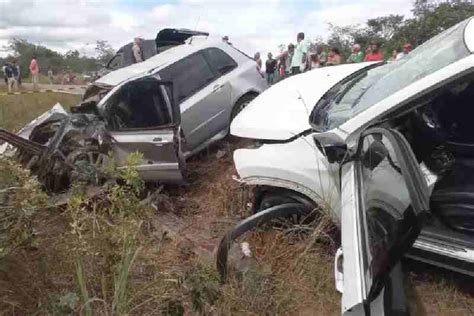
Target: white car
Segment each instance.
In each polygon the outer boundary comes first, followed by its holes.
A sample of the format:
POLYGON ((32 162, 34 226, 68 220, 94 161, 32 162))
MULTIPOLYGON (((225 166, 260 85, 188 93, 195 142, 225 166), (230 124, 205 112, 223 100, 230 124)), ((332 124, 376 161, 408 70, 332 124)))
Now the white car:
POLYGON ((474 112, 474 19, 470 18, 456 25, 425 43, 397 62, 389 64, 377 63, 350 64, 319 69, 287 79, 265 91, 237 116, 231 126, 231 134, 256 141, 251 147, 234 151, 234 162, 241 182, 256 189, 255 214, 237 225, 233 231, 223 239, 218 252, 218 269, 225 278, 228 241, 271 218, 319 207, 327 211, 340 227, 343 244, 335 259, 336 288, 342 292, 342 314, 383 314, 391 310, 407 311, 399 298, 403 296, 398 261, 406 254, 417 259, 474 276, 474 112))

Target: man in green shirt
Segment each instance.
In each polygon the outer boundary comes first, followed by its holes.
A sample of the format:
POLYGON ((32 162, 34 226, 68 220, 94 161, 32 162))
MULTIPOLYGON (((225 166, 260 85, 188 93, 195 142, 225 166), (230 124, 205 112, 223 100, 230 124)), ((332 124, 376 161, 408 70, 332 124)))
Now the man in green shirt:
POLYGON ((363 61, 363 54, 360 49, 361 48, 359 44, 358 45, 357 43, 352 46, 352 52, 350 56, 348 57, 347 62, 348 63, 359 63, 363 61))
POLYGON ((291 64, 291 70, 293 75, 299 73, 305 69, 307 62, 307 55, 309 47, 309 46, 308 42, 304 40, 305 36, 303 32, 301 32, 297 34, 297 45, 295 48, 294 53, 292 57, 291 64))

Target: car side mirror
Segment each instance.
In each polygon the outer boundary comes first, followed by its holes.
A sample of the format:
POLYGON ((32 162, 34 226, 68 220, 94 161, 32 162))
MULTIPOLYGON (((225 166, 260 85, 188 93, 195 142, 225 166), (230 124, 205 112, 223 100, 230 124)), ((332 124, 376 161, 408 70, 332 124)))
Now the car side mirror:
POLYGON ((371 170, 375 169, 388 155, 388 151, 384 144, 383 144, 381 140, 374 140, 364 154, 361 160, 363 166, 371 170))
POLYGON ((313 136, 314 142, 323 155, 325 155, 328 161, 328 162, 332 163, 336 162, 338 163, 342 162, 347 152, 347 146, 345 142, 337 135, 332 133, 318 133, 313 136))

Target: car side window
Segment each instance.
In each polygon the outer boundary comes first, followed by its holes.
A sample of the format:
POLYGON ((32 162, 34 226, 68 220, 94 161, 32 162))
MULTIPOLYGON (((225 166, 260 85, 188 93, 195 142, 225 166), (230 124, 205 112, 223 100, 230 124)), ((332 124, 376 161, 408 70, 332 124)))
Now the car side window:
POLYGON ((174 90, 174 96, 179 104, 203 88, 215 79, 214 73, 202 54, 199 52, 191 55, 163 69, 158 73, 161 79, 173 82, 174 90))
POLYGON ((166 125, 172 123, 171 115, 162 94, 162 90, 160 84, 153 78, 146 78, 125 84, 120 90, 115 93, 108 102, 107 106, 109 128, 116 131, 131 129, 147 129, 166 125))
POLYGON ((114 70, 119 69, 122 65, 123 55, 122 53, 118 53, 111 58, 113 59, 110 59, 106 67, 106 68, 114 70))
POLYGON ((237 67, 237 63, 225 52, 218 48, 209 48, 204 50, 205 55, 209 63, 214 70, 219 75, 223 75, 231 71, 237 67))

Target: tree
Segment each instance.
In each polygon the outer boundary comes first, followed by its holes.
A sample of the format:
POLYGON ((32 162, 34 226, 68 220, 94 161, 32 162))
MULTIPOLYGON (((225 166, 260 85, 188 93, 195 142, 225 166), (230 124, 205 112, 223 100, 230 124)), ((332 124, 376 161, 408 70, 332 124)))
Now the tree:
POLYGON ((29 64, 33 56, 36 56, 39 64, 41 73, 46 74, 50 67, 56 75, 66 69, 70 69, 77 73, 80 73, 97 70, 97 61, 93 58, 79 55, 81 54, 76 50, 71 50, 63 55, 44 46, 31 43, 23 39, 12 39, 8 45, 8 50, 12 53, 5 59, 9 61, 16 59, 21 68, 21 72, 23 77, 29 76, 29 64))
POLYGON ((339 48, 344 55, 347 55, 351 44, 358 43, 363 47, 367 47, 372 42, 377 42, 382 45, 382 48, 385 52, 387 57, 393 49, 400 50, 404 43, 408 42, 415 46, 417 46, 443 31, 460 22, 474 15, 474 4, 470 1, 454 0, 456 1, 435 2, 427 0, 416 0, 413 9, 414 18, 406 19, 400 15, 390 15, 367 20, 366 24, 362 26, 355 25, 339 26, 330 24, 329 27, 330 34, 328 42, 329 45, 339 48))
POLYGON ((466 19, 474 15, 474 4, 469 1, 448 1, 440 3, 435 3, 425 0, 416 0, 413 9, 414 18, 407 20, 403 27, 400 30, 400 37, 406 38, 406 40, 416 45, 419 45, 437 34, 466 19))
POLYGON ((374 37, 378 37, 384 41, 390 41, 394 35, 398 32, 404 21, 404 16, 400 15, 390 15, 388 16, 380 17, 368 20, 367 23, 368 30, 374 37))
POLYGON ((60 54, 44 46, 40 45, 36 45, 27 41, 28 40, 14 38, 9 42, 8 46, 9 50, 13 52, 13 56, 9 56, 8 60, 16 59, 21 68, 21 72, 23 77, 29 76, 29 64, 33 56, 36 56, 40 67, 40 72, 45 73, 49 67, 60 68, 64 66, 64 60, 60 54))
POLYGON ((351 46, 355 43, 359 43, 363 47, 369 45, 374 40, 374 35, 370 32, 368 28, 357 25, 338 26, 331 24, 329 24, 330 35, 326 45, 338 48, 345 60, 350 54, 350 50, 351 46))
POLYGON ((97 40, 96 42, 96 46, 95 50, 97 54, 97 59, 100 63, 105 65, 115 54, 114 50, 109 43, 105 40, 97 40))

